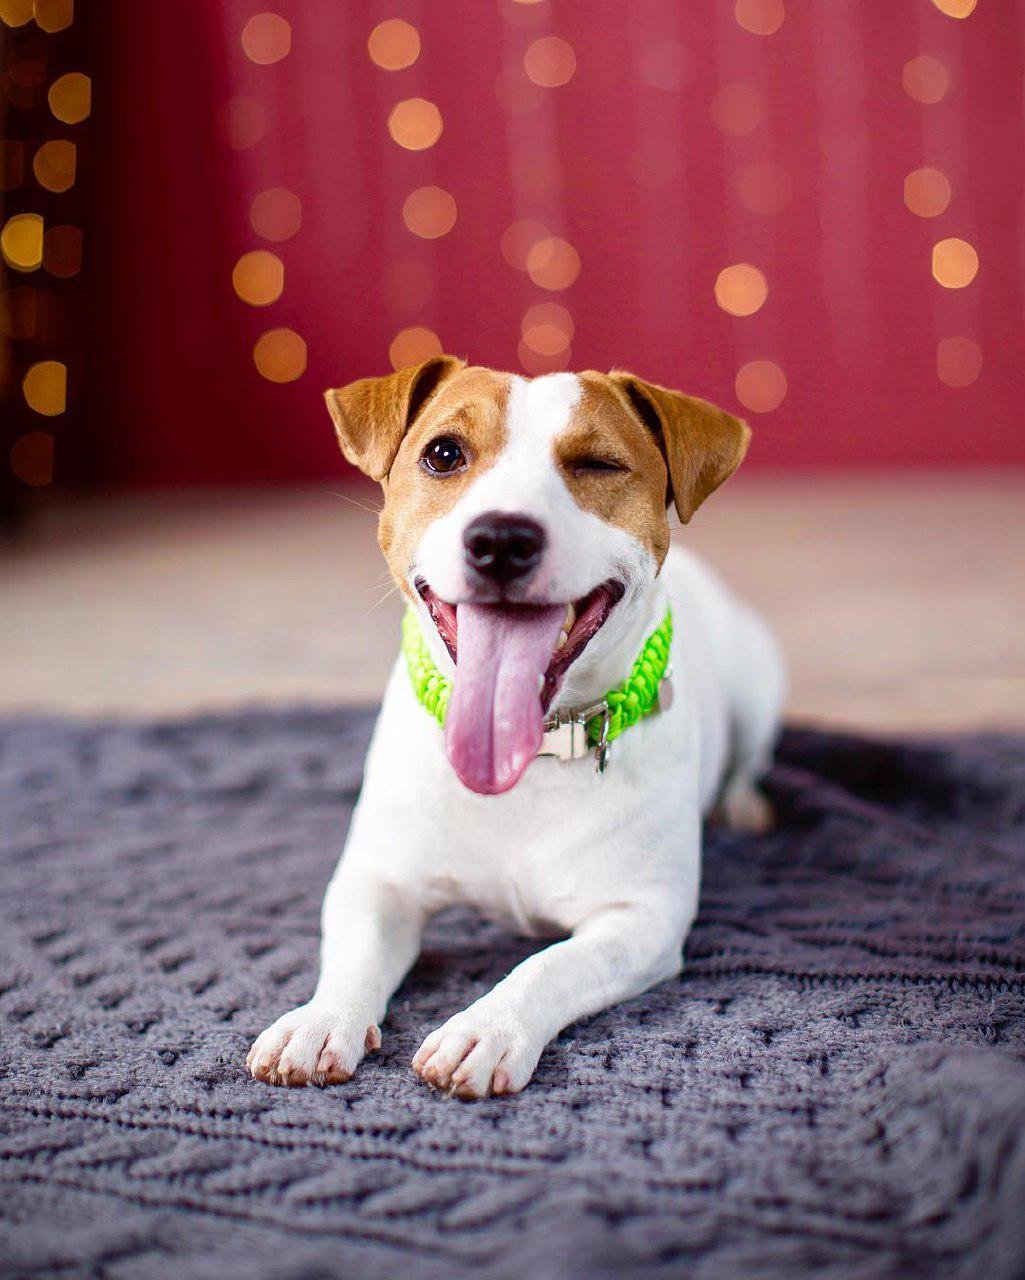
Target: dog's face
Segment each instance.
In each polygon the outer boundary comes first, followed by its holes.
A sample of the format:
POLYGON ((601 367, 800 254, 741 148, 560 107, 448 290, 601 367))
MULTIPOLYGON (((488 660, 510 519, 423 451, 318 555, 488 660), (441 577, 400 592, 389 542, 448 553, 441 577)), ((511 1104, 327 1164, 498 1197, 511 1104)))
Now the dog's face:
POLYGON ((630 627, 631 613, 657 575, 669 546, 668 502, 686 522, 702 500, 730 475, 744 456, 749 436, 746 425, 702 401, 660 388, 624 373, 551 374, 531 380, 476 367, 443 355, 415 368, 329 392, 326 397, 345 456, 384 486, 379 541, 396 581, 419 609, 425 628, 435 628, 456 669, 446 722, 448 756, 464 784, 484 794, 509 790, 541 746, 543 715, 576 665, 612 650, 630 627))

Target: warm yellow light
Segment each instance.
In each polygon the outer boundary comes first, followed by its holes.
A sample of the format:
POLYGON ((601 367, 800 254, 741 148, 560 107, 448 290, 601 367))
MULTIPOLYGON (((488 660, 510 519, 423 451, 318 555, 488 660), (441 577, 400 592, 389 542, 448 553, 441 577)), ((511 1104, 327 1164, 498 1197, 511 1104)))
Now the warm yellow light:
POLYGON ((380 68, 391 71, 402 70, 414 64, 422 51, 419 33, 413 25, 400 19, 388 19, 375 26, 367 40, 367 46, 370 58, 380 68))
POLYGON ((636 68, 638 77, 644 84, 668 93, 680 92, 688 78, 691 69, 689 56, 683 45, 678 40, 661 40, 643 46, 637 51, 636 68))
POLYGON ((525 372, 533 376, 564 370, 568 367, 571 356, 570 344, 565 344, 556 351, 548 354, 539 352, 531 346, 528 338, 524 337, 519 342, 517 352, 519 361, 525 372))
POLYGON ((264 12, 253 16, 246 22, 241 35, 241 43, 244 51, 250 60, 260 65, 271 65, 284 59, 290 53, 292 33, 290 23, 277 13, 264 12))
POLYGON ((917 102, 927 105, 935 104, 942 100, 949 87, 949 77, 946 67, 936 58, 929 55, 920 55, 904 64, 902 75, 903 88, 908 95, 917 102))
POLYGON ((300 230, 302 212, 300 199, 292 192, 284 188, 270 188, 257 194, 250 206, 250 221, 254 231, 265 239, 276 242, 286 241, 300 230))
POLYGON ((67 367, 59 361, 45 360, 32 365, 25 374, 22 385, 25 400, 34 411, 45 416, 55 416, 64 412, 66 407, 67 367))
POLYGON ((745 363, 737 373, 735 383, 737 398, 745 407, 754 412, 764 413, 772 411, 781 404, 787 393, 787 382, 783 371, 772 361, 760 359, 745 363))
POLYGON ((721 309, 735 316, 748 316, 758 311, 764 304, 768 295, 767 281, 761 270, 748 263, 737 263, 723 269, 717 277, 714 289, 716 300, 721 309))
POLYGON ((24 178, 24 146, 20 141, 10 140, 0 140, 0 191, 8 191, 13 190, 21 184, 24 178))
POLYGON ((37 25, 44 31, 51 34, 64 30, 72 25, 74 17, 74 0, 35 0, 34 7, 34 14, 37 25))
POLYGON ((950 289, 961 288, 970 284, 976 276, 979 268, 979 261, 976 249, 968 242, 955 236, 940 241, 935 244, 932 251, 932 273, 935 280, 944 287, 950 289))
POLYGON ((710 110, 712 121, 721 132, 733 136, 744 136, 754 131, 762 121, 762 110, 760 98, 753 86, 745 83, 730 83, 721 87, 712 99, 710 110))
POLYGON ((935 7, 948 16, 958 19, 967 18, 976 8, 977 0, 931 0, 935 7))
POLYGON ((551 88, 563 86, 573 77, 577 65, 574 50, 567 41, 557 36, 546 36, 533 41, 524 55, 524 68, 529 79, 541 87, 551 88))
POLYGON ((436 186, 425 186, 414 191, 407 197, 403 207, 403 219, 408 229, 416 235, 425 239, 436 239, 448 233, 456 223, 457 209, 455 201, 451 194, 436 186))
POLYGON ((423 326, 413 326, 400 331, 391 342, 389 349, 389 356, 393 369, 397 370, 417 365, 434 356, 442 354, 442 347, 439 339, 433 331, 423 326))
POLYGON ((35 336, 37 324, 37 295, 35 290, 26 286, 18 286, 0 292, 0 334, 15 340, 24 340, 35 336))
POLYGON ((10 452, 10 463, 13 474, 24 483, 33 487, 41 487, 51 483, 53 477, 54 443, 53 436, 46 432, 34 431, 21 436, 15 442, 10 452))
POLYGON ((89 116, 91 108, 91 81, 89 77, 79 72, 69 72, 55 80, 48 92, 48 99, 51 111, 56 118, 66 124, 78 124, 89 116))
POLYGON ((500 245, 502 254, 508 264, 516 270, 527 271, 527 257, 536 243, 549 237, 549 229, 542 223, 533 219, 523 219, 510 225, 502 235, 500 245))
POLYGON ((949 386, 957 388, 969 386, 977 380, 982 370, 983 360, 981 349, 977 343, 970 338, 957 336, 945 338, 937 344, 937 373, 940 380, 949 386))
POLYGON ((789 204, 792 197, 792 187, 787 171, 770 161, 756 161, 747 165, 738 172, 737 178, 738 192, 741 203, 751 212, 765 216, 771 216, 779 213, 789 204))
POLYGON ((37 151, 33 160, 33 170, 39 184, 51 192, 60 193, 69 189, 74 184, 76 169, 76 149, 75 144, 63 139, 55 139, 44 143, 37 151))
POLYGON ((291 329, 282 327, 270 330, 261 335, 254 346, 253 354, 254 362, 259 373, 268 380, 277 383, 286 383, 297 380, 305 371, 307 364, 307 347, 303 338, 291 329))
POLYGON ((59 225, 44 231, 43 266, 50 274, 60 278, 69 278, 78 273, 81 267, 82 251, 82 231, 73 225, 59 225))
POLYGON ((13 215, 7 222, 0 233, 0 250, 7 265, 16 270, 27 272, 37 269, 41 265, 43 249, 43 220, 40 215, 31 213, 13 215))
POLYGON ((265 111, 261 103, 251 98, 243 96, 234 96, 224 103, 218 114, 218 126, 222 139, 226 145, 235 150, 246 150, 257 144, 265 135, 267 127, 265 111))
POLYGON ((775 33, 785 20, 785 11, 783 0, 736 0, 735 9, 736 20, 741 27, 754 34, 766 36, 775 33))
POLYGON ((0 19, 9 27, 15 28, 25 25, 33 16, 33 7, 32 0, 0 0, 0 19))
POLYGON ((527 254, 526 269, 535 286, 551 291, 557 291, 569 288, 579 275, 581 264, 579 254, 570 243, 560 237, 548 237, 534 244, 527 254))
POLYGON ((245 302, 253 306, 266 306, 274 302, 281 296, 284 286, 284 266, 282 260, 275 254, 265 250, 256 250, 243 254, 237 261, 232 273, 232 281, 236 294, 245 302))
POLYGON ((909 211, 923 218, 936 217, 945 211, 950 202, 952 193, 950 184, 946 176, 936 168, 925 167, 909 172, 904 181, 904 202, 909 211))
POLYGON ((574 337, 575 327, 571 314, 563 305, 553 302, 543 302, 529 307, 521 320, 521 333, 525 336, 532 329, 542 326, 558 329, 567 343, 574 337))
POLYGON ((416 151, 428 149, 438 141, 444 128, 440 111, 434 103, 422 98, 412 98, 399 101, 388 116, 388 130, 393 140, 403 148, 416 151))

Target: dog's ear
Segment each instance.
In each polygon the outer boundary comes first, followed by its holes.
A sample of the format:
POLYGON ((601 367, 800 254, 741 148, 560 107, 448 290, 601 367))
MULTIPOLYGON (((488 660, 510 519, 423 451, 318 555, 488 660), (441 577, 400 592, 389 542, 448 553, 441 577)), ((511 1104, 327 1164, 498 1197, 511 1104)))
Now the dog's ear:
POLYGON ((629 373, 614 370, 609 376, 641 420, 653 433, 664 455, 669 475, 669 491, 665 500, 674 502, 680 520, 686 524, 704 500, 732 475, 745 456, 751 433, 746 423, 703 400, 644 381, 629 373))
POLYGON ((432 394, 443 381, 465 366, 465 361, 446 355, 439 355, 419 364, 382 377, 365 378, 325 393, 326 404, 333 420, 341 449, 346 459, 374 480, 381 481, 387 476, 405 433, 432 394))

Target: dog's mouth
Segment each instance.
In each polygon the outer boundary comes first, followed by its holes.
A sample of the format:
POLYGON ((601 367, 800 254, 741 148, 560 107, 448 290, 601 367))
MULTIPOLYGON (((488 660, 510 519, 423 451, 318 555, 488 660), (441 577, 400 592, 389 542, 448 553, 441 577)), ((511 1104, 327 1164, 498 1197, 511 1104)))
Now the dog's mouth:
POLYGON ((414 584, 456 666, 456 677, 446 717, 446 745, 449 759, 463 783, 481 794, 505 792, 517 782, 541 746, 544 716, 558 691, 565 673, 599 632, 626 589, 618 580, 609 579, 573 603, 449 603, 441 600, 425 581, 419 577, 414 584))

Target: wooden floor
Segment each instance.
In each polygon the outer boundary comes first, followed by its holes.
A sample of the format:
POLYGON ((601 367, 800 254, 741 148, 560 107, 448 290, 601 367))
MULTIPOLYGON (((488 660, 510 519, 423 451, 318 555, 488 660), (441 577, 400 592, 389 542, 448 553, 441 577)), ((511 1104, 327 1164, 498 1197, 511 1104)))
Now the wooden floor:
MULTIPOLYGON (((249 703, 365 701, 378 698, 396 649, 399 606, 376 548, 374 515, 324 490, 141 496, 71 505, 48 512, 28 538, 0 548, 0 710, 45 709, 76 713, 172 713, 249 703)), ((787 651, 792 673, 793 717, 886 732, 1025 726, 1025 475, 944 475, 877 478, 740 477, 710 501, 681 536, 702 552, 773 621, 787 651)), ((376 490, 347 490, 357 502, 374 504, 376 490)))

